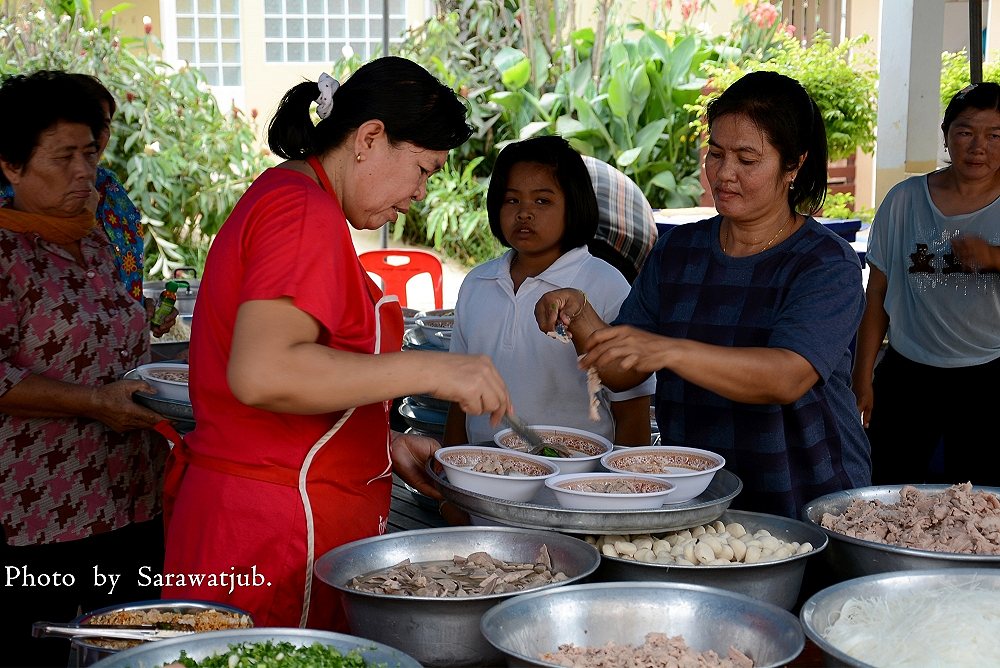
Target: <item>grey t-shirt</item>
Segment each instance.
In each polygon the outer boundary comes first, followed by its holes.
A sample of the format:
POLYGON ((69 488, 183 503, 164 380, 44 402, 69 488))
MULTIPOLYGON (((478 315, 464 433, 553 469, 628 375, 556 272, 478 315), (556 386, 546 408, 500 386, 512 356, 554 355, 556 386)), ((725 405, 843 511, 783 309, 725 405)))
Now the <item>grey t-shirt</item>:
POLYGON ((890 318, 889 341, 893 348, 908 359, 931 366, 949 368, 983 364, 1000 357, 1000 272, 975 273, 964 271, 952 254, 951 239, 960 234, 980 236, 992 245, 1000 245, 1000 199, 973 213, 946 216, 933 204, 925 175, 908 178, 890 190, 877 212, 870 233, 866 260, 887 276, 885 309, 890 318))

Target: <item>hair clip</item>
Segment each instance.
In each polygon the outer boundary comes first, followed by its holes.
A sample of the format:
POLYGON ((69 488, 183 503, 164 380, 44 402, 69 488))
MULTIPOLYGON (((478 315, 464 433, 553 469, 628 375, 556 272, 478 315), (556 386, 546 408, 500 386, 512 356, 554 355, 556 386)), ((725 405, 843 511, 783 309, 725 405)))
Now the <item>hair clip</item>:
POLYGON ((326 119, 332 111, 333 105, 333 95, 341 84, 334 78, 325 72, 320 75, 317 85, 321 95, 316 99, 317 109, 317 114, 321 120, 326 119))
POLYGON ((956 96, 956 98, 960 100, 964 98, 966 94, 967 94, 973 90, 978 86, 978 83, 971 83, 964 88, 960 90, 956 96))

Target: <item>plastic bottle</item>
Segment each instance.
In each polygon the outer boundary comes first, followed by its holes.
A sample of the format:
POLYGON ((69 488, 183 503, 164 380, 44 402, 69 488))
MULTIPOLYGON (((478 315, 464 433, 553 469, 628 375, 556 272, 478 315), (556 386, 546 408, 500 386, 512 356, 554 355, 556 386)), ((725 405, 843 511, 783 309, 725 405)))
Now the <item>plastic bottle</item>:
POLYGON ((176 300, 176 290, 182 286, 187 287, 190 285, 185 281, 171 280, 166 283, 165 289, 161 292, 151 320, 152 324, 157 327, 161 326, 171 311, 174 307, 176 300))

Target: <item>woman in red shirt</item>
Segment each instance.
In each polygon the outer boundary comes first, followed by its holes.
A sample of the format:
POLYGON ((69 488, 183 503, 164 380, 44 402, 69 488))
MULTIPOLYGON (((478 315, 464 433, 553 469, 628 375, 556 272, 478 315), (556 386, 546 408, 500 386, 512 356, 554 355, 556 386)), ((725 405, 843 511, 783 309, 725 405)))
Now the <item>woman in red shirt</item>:
POLYGON ((176 497, 168 521, 165 567, 161 579, 163 597, 221 600, 251 612, 257 626, 305 626, 343 630, 329 587, 313 583, 313 560, 340 544, 385 531, 393 470, 426 494, 440 496, 425 478, 423 465, 438 443, 426 437, 391 434, 387 415, 393 397, 424 393, 459 403, 468 414, 489 413, 497 423, 510 408, 506 386, 488 358, 419 351, 401 352, 402 316, 397 297, 383 295, 357 259, 349 228, 377 229, 426 195, 426 179, 442 167, 450 150, 470 137, 465 107, 453 92, 419 66, 403 58, 384 57, 365 64, 341 86, 325 73, 318 83, 301 83, 286 93, 269 127, 269 147, 288 161, 263 173, 242 197, 212 245, 200 287, 191 340, 191 396, 197 424, 170 462, 164 498, 176 497), (320 122, 313 127, 309 108, 315 99, 320 122))

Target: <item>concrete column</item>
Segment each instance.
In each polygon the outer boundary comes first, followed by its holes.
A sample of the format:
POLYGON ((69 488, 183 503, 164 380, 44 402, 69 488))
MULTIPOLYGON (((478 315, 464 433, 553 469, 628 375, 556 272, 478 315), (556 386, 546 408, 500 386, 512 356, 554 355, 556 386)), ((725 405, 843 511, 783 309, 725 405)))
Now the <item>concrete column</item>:
POLYGON ((942 141, 940 134, 940 56, 943 44, 944 3, 939 0, 893 0, 891 12, 883 11, 880 28, 878 116, 878 141, 875 163, 875 198, 877 206, 891 187, 909 175, 931 172, 937 167, 937 148, 942 141))
MULTIPOLYGON (((866 33, 871 40, 862 48, 878 56, 880 40, 879 36, 880 16, 883 10, 883 2, 863 0, 853 2, 848 0, 849 4, 847 33, 847 37, 855 37, 866 33)), ((874 149, 869 153, 858 152, 855 161, 855 196, 856 206, 862 208, 873 208, 875 204, 874 190, 875 180, 874 149)))
POLYGON ((984 8, 983 22, 986 29, 986 41, 984 53, 984 62, 995 62, 1000 56, 1000 2, 988 2, 984 8))

